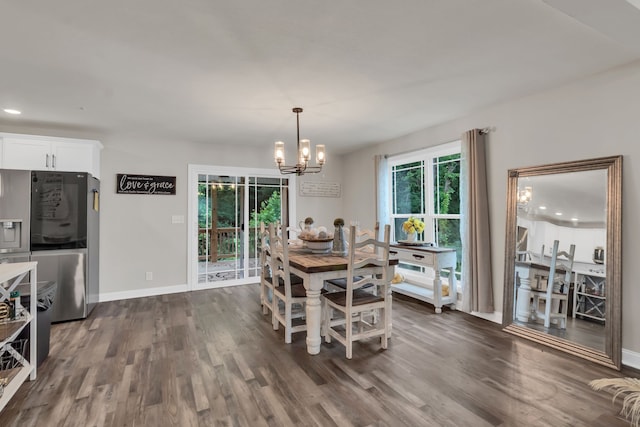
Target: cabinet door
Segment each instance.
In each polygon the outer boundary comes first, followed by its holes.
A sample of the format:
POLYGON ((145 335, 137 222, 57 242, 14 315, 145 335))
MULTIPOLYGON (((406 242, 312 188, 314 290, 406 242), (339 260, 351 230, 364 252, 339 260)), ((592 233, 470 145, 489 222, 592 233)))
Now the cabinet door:
POLYGON ((51 143, 48 141, 24 138, 16 138, 4 137, 2 141, 2 168, 10 169, 33 170, 46 170, 50 168, 51 162, 51 143))
POLYGON ((52 145, 53 164, 52 165, 53 169, 58 171, 79 172, 92 172, 90 168, 91 168, 93 157, 93 145, 70 142, 55 141, 52 145))

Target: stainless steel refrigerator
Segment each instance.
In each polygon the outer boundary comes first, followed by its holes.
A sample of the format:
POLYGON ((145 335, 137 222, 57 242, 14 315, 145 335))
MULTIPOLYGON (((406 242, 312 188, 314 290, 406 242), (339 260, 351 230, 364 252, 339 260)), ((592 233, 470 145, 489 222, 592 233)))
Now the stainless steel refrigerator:
POLYGON ((99 180, 87 173, 39 171, 31 171, 30 234, 31 260, 38 261, 38 281, 56 281, 57 291, 53 305, 52 322, 56 322, 86 318, 97 304, 99 295, 99 180))
POLYGON ((21 170, 6 170, 0 170, 0 263, 27 262, 30 258, 30 172, 21 170))

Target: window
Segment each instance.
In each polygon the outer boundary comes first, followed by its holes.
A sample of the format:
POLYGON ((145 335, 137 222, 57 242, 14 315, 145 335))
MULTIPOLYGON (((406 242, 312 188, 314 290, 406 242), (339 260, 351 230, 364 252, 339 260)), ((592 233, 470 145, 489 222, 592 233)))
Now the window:
MULTIPOLYGON (((391 181, 391 219, 393 239, 397 241, 406 238, 401 224, 411 217, 420 218, 425 224, 425 230, 417 237, 421 240, 456 249, 458 262, 455 272, 460 279, 462 248, 460 233, 460 158, 461 142, 456 142, 402 155, 390 157, 388 162, 391 181)), ((421 270, 417 266, 401 265, 401 268, 414 271, 421 270)))

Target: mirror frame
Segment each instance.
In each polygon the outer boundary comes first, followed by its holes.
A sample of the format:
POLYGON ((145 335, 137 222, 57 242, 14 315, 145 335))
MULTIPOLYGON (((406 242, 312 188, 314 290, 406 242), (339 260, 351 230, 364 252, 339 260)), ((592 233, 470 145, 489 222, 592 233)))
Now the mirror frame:
POLYGON ((621 370, 622 271, 622 233, 621 229, 622 211, 622 156, 612 156, 599 158, 512 169, 508 170, 507 197, 507 205, 504 282, 503 319, 502 323, 504 331, 528 339, 617 370, 621 370), (606 169, 607 173, 606 253, 605 251, 607 308, 605 314, 605 331, 606 335, 604 352, 571 341, 525 327, 514 323, 515 264, 516 257, 517 227, 517 200, 518 178, 554 174, 595 170, 606 169))

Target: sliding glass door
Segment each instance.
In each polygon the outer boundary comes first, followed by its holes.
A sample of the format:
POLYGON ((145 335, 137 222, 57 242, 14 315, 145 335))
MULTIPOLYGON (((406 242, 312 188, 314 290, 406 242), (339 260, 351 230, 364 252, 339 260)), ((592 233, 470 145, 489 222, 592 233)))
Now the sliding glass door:
POLYGON ((189 282, 192 289, 207 288, 256 282, 260 274, 257 239, 260 223, 280 222, 286 226, 289 222, 289 180, 271 171, 249 170, 241 168, 203 167, 191 166, 190 171, 191 187, 195 193, 189 206, 197 205, 196 213, 189 218, 198 224, 190 224, 192 229, 197 235, 197 240, 191 244, 197 248, 190 250, 191 273, 189 282))

